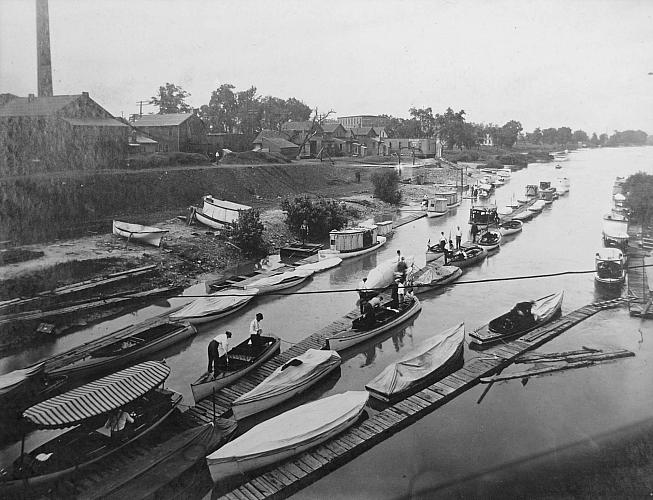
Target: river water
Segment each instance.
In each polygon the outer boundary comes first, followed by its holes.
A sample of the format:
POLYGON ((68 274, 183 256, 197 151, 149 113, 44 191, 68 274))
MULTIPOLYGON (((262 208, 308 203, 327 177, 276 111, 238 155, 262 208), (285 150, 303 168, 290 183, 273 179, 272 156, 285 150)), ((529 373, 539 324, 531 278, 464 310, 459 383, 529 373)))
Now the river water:
MULTIPOLYGON (((476 404, 485 387, 479 385, 295 495, 299 498, 359 498, 392 499, 411 495, 430 498, 440 485, 483 470, 522 459, 652 417, 653 363, 648 363, 653 347, 651 324, 630 318, 625 308, 604 311, 574 327, 540 350, 553 352, 587 347, 630 349, 637 356, 612 363, 532 379, 524 386, 518 380, 495 384, 480 404, 476 404)), ((640 171, 653 172, 653 148, 623 148, 573 151, 557 170, 554 163, 534 164, 512 174, 511 180, 495 192, 498 207, 523 194, 525 185, 564 176, 571 178, 571 191, 524 225, 523 232, 505 239, 500 249, 479 265, 466 269, 460 281, 593 269, 595 251, 601 247, 602 214, 610 211, 613 179, 640 171)), ((344 352, 341 370, 308 394, 286 406, 349 390, 360 390, 386 366, 426 338, 464 320, 468 332, 512 307, 515 302, 539 297, 564 289, 563 314, 610 295, 595 287, 592 273, 545 278, 455 285, 419 296, 424 308, 410 326, 344 352)), ((263 329, 284 339, 284 349, 356 307, 356 292, 257 298, 238 314, 200 327, 198 336, 161 354, 173 371, 166 386, 183 394, 188 405, 192 403, 189 385, 206 366, 206 345, 213 336, 226 330, 234 332, 233 345, 247 337, 249 323, 257 311, 264 313, 263 329)), ((347 260, 337 268, 314 276, 300 291, 352 289, 380 261, 393 257, 399 249, 403 255, 414 255, 416 264, 423 265, 427 239, 437 240, 440 231, 453 235, 458 224, 466 232, 470 200, 464 200, 462 205, 445 217, 419 220, 399 228, 376 255, 347 260)), ((118 318, 0 361, 1 374, 190 300, 183 297, 118 318)), ((28 449, 50 436, 45 433, 35 433, 26 441, 28 449)), ((0 451, 4 463, 17 448, 13 446, 0 451)), ((185 291, 186 295, 205 292, 202 284, 185 291)), ((465 349, 466 361, 480 354, 465 349)))

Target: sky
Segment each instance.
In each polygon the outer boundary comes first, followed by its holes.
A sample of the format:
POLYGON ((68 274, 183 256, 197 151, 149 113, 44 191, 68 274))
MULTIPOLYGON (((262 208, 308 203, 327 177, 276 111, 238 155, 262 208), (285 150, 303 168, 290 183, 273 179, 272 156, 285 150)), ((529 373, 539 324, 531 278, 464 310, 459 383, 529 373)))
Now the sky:
MULTIPOLYGON (((261 96, 296 97, 321 113, 333 110, 335 116, 379 113, 408 118, 410 107, 431 107, 434 113, 464 109, 469 122, 502 124, 513 119, 521 122, 525 130, 564 126, 599 133, 638 128, 653 134, 653 74, 653 13, 653 0, 496 0, 491 2, 466 0, 400 1, 391 0, 259 1, 237 0, 49 0, 54 94, 77 94, 84 91, 113 114, 127 116, 138 111, 137 101, 150 99, 165 82, 173 82, 192 94, 187 102, 196 107, 208 103, 212 91, 225 82, 242 91, 254 85, 261 96)), ((35 0, 0 0, 0 91, 24 96, 36 92, 35 0)), ((157 111, 151 106, 144 106, 144 113, 157 111)))

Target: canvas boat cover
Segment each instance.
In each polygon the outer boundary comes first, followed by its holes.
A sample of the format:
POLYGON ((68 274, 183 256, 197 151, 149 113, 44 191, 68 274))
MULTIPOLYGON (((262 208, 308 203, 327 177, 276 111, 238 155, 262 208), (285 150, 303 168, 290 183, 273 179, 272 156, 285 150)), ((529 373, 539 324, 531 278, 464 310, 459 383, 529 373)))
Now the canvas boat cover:
POLYGON ((285 281, 297 278, 309 278, 314 272, 312 269, 304 270, 294 270, 262 278, 246 285, 246 290, 251 290, 252 288, 265 289, 265 288, 277 285, 285 281))
POLYGON ((331 396, 314 401, 295 408, 263 422, 254 427, 246 433, 223 446, 206 457, 209 465, 213 463, 266 454, 300 445, 315 440, 341 426, 346 422, 353 419, 362 412, 367 402, 369 395, 366 391, 349 391, 344 393, 331 396))
MULTIPOLYGON (((394 274, 397 270, 397 266, 398 262, 396 256, 379 264, 368 273, 366 285, 368 289, 382 289, 392 284, 395 278, 394 274)), ((414 256, 406 256, 405 259, 408 269, 413 265, 414 260, 414 256)))
POLYGON ((37 374, 43 370, 44 364, 40 363, 38 364, 27 368, 16 370, 0 376, 0 396, 10 391, 33 376, 37 374))
POLYGON ((459 268, 455 266, 442 266, 437 264, 434 265, 428 264, 413 277, 413 285, 429 285, 435 282, 442 281, 455 273, 459 268))
POLYGON ((627 230, 628 224, 625 220, 609 220, 604 218, 603 223, 603 234, 607 237, 617 239, 628 239, 628 234, 627 230))
POLYGON ((564 291, 560 291, 560 292, 535 300, 531 308, 531 312, 536 322, 547 319, 554 313, 561 304, 564 296, 564 291))
POLYGON ((337 352, 332 350, 324 350, 308 349, 305 353, 292 359, 284 365, 278 368, 252 390, 235 399, 234 404, 244 404, 282 394, 291 390, 310 379, 318 377, 341 363, 341 359, 337 352))
POLYGON ((529 206, 529 210, 537 211, 542 210, 545 206, 546 204, 544 200, 537 200, 530 208, 529 206))
POLYGON ((256 288, 248 288, 247 290, 237 289, 226 289, 206 297, 201 297, 193 301, 178 311, 170 315, 170 319, 179 320, 205 316, 213 314, 217 314, 221 312, 249 302, 260 291, 256 288))
POLYGON ((464 341, 465 335, 464 322, 426 340, 396 362, 389 365, 375 378, 367 384, 366 388, 389 396, 406 390, 439 368, 452 358, 464 341))
POLYGON ((74 426, 89 418, 104 414, 120 407, 138 398, 161 384, 169 376, 170 368, 160 361, 148 361, 107 376, 42 402, 25 410, 23 416, 41 428, 58 428, 74 426))
POLYGON ((600 248, 596 253, 596 261, 613 261, 622 262, 623 256, 623 252, 616 248, 608 247, 610 248, 600 248))
POLYGON ((309 271, 318 272, 326 270, 339 265, 342 261, 342 259, 338 257, 332 257, 334 258, 329 258, 312 263, 300 265, 295 268, 295 271, 309 271))

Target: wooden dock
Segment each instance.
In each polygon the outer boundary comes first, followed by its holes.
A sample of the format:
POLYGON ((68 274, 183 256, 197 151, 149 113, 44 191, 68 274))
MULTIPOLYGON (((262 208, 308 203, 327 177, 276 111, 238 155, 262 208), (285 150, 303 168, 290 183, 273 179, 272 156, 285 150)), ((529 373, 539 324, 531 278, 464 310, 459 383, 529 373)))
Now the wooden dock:
POLYGON ((648 252, 644 249, 636 245, 641 235, 641 227, 637 225, 629 224, 628 230, 630 242, 628 250, 628 261, 627 284, 629 311, 631 316, 642 317, 653 317, 653 306, 652 308, 653 296, 651 293, 646 266, 651 261, 647 260, 648 252))

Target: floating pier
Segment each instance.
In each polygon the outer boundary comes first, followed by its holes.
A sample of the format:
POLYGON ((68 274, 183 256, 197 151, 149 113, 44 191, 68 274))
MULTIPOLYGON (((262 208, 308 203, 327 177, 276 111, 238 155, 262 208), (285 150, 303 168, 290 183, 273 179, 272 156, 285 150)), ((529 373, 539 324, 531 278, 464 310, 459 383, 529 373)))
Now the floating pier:
POLYGON ((653 309, 652 305, 653 299, 651 292, 646 265, 653 262, 648 256, 648 252, 643 248, 636 246, 636 242, 640 240, 641 236, 641 227, 633 224, 629 224, 628 230, 630 242, 628 249, 628 260, 627 285, 629 312, 631 316, 649 318, 653 317, 653 309))

